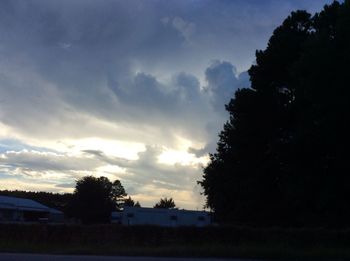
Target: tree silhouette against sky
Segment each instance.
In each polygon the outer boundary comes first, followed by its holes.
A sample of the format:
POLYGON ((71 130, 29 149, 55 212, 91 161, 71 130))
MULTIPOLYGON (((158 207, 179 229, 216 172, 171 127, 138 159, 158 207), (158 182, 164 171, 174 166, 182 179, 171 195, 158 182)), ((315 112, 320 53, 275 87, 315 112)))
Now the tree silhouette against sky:
POLYGON ((350 224, 350 213, 347 200, 350 196, 350 170, 347 154, 349 148, 350 118, 350 82, 348 75, 350 68, 350 0, 342 3, 334 2, 313 16, 304 11, 293 12, 273 33, 265 50, 256 52, 256 64, 249 69, 251 88, 239 89, 226 108, 231 115, 220 134, 216 153, 210 155, 210 162, 204 170, 203 180, 199 182, 204 190, 207 206, 214 210, 218 220, 224 223, 242 223, 260 225, 307 226, 344 226, 350 224))

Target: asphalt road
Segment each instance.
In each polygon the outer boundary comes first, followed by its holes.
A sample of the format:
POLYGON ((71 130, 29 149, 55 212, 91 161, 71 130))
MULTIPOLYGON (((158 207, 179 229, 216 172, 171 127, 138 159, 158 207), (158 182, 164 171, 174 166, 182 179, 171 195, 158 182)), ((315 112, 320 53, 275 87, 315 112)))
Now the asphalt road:
POLYGON ((208 258, 180 258, 158 257, 134 257, 112 256, 95 256, 73 255, 63 255, 29 254, 24 254, 4 253, 0 253, 0 261, 44 261, 48 260, 53 261, 78 261, 82 260, 91 261, 147 261, 257 261, 259 260, 237 259, 230 259, 208 258))

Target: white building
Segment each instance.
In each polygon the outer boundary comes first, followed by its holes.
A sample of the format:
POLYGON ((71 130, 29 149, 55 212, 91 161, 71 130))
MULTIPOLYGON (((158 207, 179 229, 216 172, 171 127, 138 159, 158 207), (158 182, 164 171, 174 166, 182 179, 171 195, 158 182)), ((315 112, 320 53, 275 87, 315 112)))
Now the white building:
POLYGON ((123 225, 153 225, 169 227, 188 226, 193 226, 200 227, 207 226, 211 224, 211 220, 209 212, 204 211, 196 211, 173 209, 151 208, 135 207, 125 207, 123 212, 112 212, 112 222, 117 222, 123 225))
POLYGON ((33 200, 28 199, 5 196, 0 196, 0 222, 44 222, 48 221, 55 222, 63 222, 64 218, 63 212, 48 207, 33 200))

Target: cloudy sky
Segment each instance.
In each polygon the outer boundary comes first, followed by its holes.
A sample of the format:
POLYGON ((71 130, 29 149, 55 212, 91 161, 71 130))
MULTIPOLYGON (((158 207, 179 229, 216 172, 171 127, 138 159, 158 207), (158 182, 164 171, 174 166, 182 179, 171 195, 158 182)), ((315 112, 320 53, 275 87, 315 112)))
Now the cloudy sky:
POLYGON ((272 32, 292 10, 305 9, 313 13, 332 0, 130 0, 126 1, 102 0, 1 0, 0 5, 0 189, 63 192, 73 192, 76 179, 86 175, 105 176, 112 180, 120 179, 129 194, 144 206, 151 206, 162 197, 173 197, 179 207, 190 209, 203 208, 203 199, 196 181, 201 179, 202 168, 208 161, 208 152, 214 152, 218 133, 229 116, 223 108, 238 87, 249 87, 249 80, 246 72, 254 61, 255 49, 264 49, 272 32))

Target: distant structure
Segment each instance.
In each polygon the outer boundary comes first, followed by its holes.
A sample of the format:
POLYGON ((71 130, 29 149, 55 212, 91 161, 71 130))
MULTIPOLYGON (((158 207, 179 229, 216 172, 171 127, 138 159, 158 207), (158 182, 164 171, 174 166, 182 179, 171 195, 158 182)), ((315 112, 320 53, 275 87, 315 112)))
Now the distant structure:
POLYGON ((210 213, 203 211, 182 210, 176 209, 147 208, 139 207, 124 207, 123 212, 112 212, 112 223, 119 223, 123 225, 153 225, 167 227, 191 226, 202 227, 207 226, 211 224, 211 220, 210 213))
POLYGON ((0 196, 0 222, 5 223, 9 222, 11 223, 15 222, 19 223, 32 222, 55 222, 57 223, 64 222, 64 215, 61 211, 48 207, 33 200, 28 199, 5 196, 0 196))

